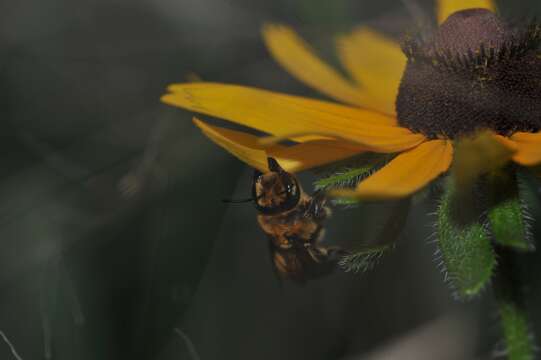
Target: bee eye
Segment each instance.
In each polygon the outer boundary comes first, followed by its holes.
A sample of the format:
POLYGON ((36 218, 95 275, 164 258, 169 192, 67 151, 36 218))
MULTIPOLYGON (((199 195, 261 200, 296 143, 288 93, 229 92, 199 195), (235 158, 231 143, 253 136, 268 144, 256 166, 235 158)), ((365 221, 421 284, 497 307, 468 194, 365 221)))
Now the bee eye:
MULTIPOLYGON (((291 182, 288 182, 286 186, 286 190, 287 196, 296 196, 296 195, 298 191, 298 187, 295 180, 295 183, 291 182)), ((294 181, 294 179, 293 178, 289 179, 294 181)))
POLYGON ((254 173, 252 193, 255 205, 259 212, 270 215, 287 211, 292 209, 298 204, 300 197, 300 188, 294 176, 282 170, 279 172, 271 172, 266 174, 254 173))

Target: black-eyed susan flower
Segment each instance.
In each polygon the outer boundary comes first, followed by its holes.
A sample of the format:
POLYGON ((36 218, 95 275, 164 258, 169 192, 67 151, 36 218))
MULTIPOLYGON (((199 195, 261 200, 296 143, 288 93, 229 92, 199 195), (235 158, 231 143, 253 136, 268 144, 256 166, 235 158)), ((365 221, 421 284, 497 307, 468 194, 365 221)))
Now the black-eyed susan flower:
POLYGON ((509 276, 510 260, 506 248, 526 252, 532 249, 516 174, 516 168, 531 168, 541 164, 541 26, 534 23, 524 26, 508 23, 498 16, 491 0, 438 0, 437 5, 438 27, 430 33, 417 37, 409 36, 400 44, 364 26, 337 40, 338 56, 349 77, 345 77, 317 57, 312 49, 290 28, 279 25, 268 25, 263 28, 263 37, 273 57, 292 75, 336 102, 322 101, 235 85, 208 83, 174 84, 162 98, 165 103, 227 120, 269 134, 270 138, 265 139, 240 131, 213 126, 198 119, 193 121, 210 139, 252 167, 266 171, 268 157, 274 157, 287 171, 298 171, 336 162, 365 152, 397 155, 386 164, 351 189, 337 191, 339 195, 371 200, 403 198, 413 194, 452 169, 454 181, 448 182, 438 210, 438 236, 441 263, 458 296, 468 298, 476 295, 494 279, 510 359, 532 359, 533 355, 525 313, 513 296, 518 285, 509 276), (279 145, 279 140, 293 140, 294 146, 279 145), (474 218, 467 218, 469 204, 474 218), (497 259, 502 263, 496 271, 497 259))
POLYGON ((307 44, 290 28, 278 25, 266 25, 263 30, 263 37, 271 53, 280 64, 295 77, 342 104, 276 93, 243 86, 201 82, 171 85, 161 100, 165 103, 217 117, 264 132, 278 139, 288 139, 298 142, 293 146, 264 146, 258 137, 242 132, 213 126, 196 119, 195 123, 210 139, 251 166, 265 171, 267 156, 275 157, 288 171, 298 171, 338 161, 366 151, 398 154, 392 161, 357 186, 354 192, 346 195, 369 199, 397 198, 407 196, 419 190, 450 168, 453 158, 453 144, 462 137, 480 130, 489 130, 497 142, 512 152, 511 159, 522 166, 532 166, 541 162, 540 103, 539 81, 541 74, 541 64, 536 51, 541 33, 538 26, 518 29, 507 24, 496 15, 492 1, 465 1, 439 0, 437 17, 442 25, 426 40, 407 39, 403 46, 364 26, 337 40, 338 56, 352 79, 347 79, 317 57, 307 44))

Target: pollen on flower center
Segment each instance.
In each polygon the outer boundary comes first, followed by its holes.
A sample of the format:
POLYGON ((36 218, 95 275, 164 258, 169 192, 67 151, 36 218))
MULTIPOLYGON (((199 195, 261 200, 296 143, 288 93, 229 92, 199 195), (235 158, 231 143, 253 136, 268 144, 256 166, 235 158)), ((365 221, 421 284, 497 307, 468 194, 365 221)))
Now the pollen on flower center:
POLYGON ((482 129, 491 129, 505 136, 517 131, 535 132, 541 128, 541 60, 538 49, 541 38, 541 26, 534 23, 523 29, 511 26, 490 11, 482 9, 471 9, 454 13, 426 40, 408 39, 403 47, 409 61, 402 79, 396 103, 397 116, 401 125, 432 138, 441 137, 453 138, 482 129))

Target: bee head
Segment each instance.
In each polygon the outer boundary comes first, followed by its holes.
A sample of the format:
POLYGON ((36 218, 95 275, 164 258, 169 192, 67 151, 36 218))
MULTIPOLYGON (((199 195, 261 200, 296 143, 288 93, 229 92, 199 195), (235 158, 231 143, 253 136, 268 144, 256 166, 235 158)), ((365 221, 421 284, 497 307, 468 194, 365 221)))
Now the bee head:
POLYGON ((301 191, 300 187, 295 177, 283 169, 274 158, 268 158, 268 164, 269 172, 265 173, 255 170, 253 179, 252 194, 257 210, 261 213, 268 215, 276 214, 293 209, 299 202, 301 191))

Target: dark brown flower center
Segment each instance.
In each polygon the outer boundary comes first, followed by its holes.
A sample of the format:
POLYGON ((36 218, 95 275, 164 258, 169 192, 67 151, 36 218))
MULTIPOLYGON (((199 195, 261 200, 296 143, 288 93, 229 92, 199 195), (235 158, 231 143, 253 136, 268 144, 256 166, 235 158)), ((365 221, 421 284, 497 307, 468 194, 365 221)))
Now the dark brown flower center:
POLYGON ((404 45, 404 51, 409 59, 402 79, 396 103, 397 116, 401 125, 432 138, 441 137, 453 138, 487 128, 504 135, 519 131, 535 132, 541 128, 541 60, 538 49, 541 38, 541 26, 533 24, 523 29, 518 29, 506 23, 490 11, 482 9, 472 9, 458 12, 452 15, 425 41, 414 39, 407 40, 404 45))

